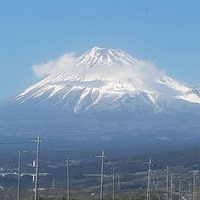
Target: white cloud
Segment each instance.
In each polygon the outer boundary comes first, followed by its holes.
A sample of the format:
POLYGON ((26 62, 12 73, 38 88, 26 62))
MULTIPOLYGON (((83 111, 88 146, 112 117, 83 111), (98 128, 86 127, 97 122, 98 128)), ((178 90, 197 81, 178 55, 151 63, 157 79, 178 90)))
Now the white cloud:
POLYGON ((138 78, 138 79, 147 80, 152 80, 156 78, 156 77, 164 74, 166 73, 162 70, 159 70, 152 62, 146 61, 138 61, 135 65, 125 66, 116 65, 114 64, 109 66, 105 66, 99 65, 92 68, 86 69, 86 68, 81 71, 79 69, 79 72, 84 73, 84 72, 88 74, 89 75, 94 75, 101 78, 107 78, 107 79, 111 78, 111 79, 115 78, 119 78, 123 80, 138 78))
POLYGON ((133 79, 134 77, 138 79, 147 80, 151 80, 165 73, 164 71, 158 69, 152 62, 146 61, 139 61, 135 64, 131 66, 122 66, 113 64, 108 66, 98 65, 94 67, 90 68, 86 66, 81 65, 77 66, 78 59, 79 58, 75 57, 75 53, 69 53, 71 54, 66 54, 62 56, 55 60, 52 60, 46 63, 47 64, 42 64, 34 66, 32 68, 34 72, 37 76, 42 77, 53 74, 62 73, 76 73, 81 74, 94 75, 99 78, 104 78, 111 79, 115 78, 126 79, 133 79))
POLYGON ((42 77, 53 74, 65 72, 68 72, 72 70, 76 67, 77 59, 74 55, 76 54, 74 53, 70 53, 62 56, 55 60, 48 61, 46 64, 42 64, 33 66, 32 69, 36 76, 41 77, 42 77))
POLYGON ((163 70, 158 69, 155 65, 155 64, 149 61, 141 61, 138 63, 137 74, 143 79, 148 79, 146 80, 150 79, 150 80, 154 79, 158 76, 161 76, 165 74, 165 71, 163 70))

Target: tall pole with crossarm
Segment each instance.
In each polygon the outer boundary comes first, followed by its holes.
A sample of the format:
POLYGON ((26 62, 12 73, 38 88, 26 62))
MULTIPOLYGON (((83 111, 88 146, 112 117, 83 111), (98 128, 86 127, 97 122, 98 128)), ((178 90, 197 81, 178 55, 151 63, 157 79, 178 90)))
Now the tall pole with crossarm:
POLYGON ((113 200, 115 200, 115 168, 116 170, 114 163, 113 164, 112 169, 113 175, 112 173, 113 183, 113 200))
POLYGON ((167 177, 166 184, 166 199, 169 200, 169 173, 170 171, 168 165, 166 171, 167 176, 165 177, 167 177))
POLYGON ((67 200, 70 200, 70 181, 69 168, 69 157, 67 154, 67 161, 66 159, 67 169, 67 200))
POLYGON ((148 163, 148 173, 147 186, 147 200, 150 200, 150 184, 151 170, 151 157, 148 163))
POLYGON ((34 200, 37 200, 38 190, 38 181, 39 165, 39 160, 40 150, 40 146, 41 140, 39 135, 38 133, 38 137, 35 139, 31 139, 31 142, 35 142, 37 146, 36 147, 36 158, 35 169, 36 167, 35 176, 35 195, 34 200))
POLYGON ((196 180, 197 172, 199 171, 195 170, 193 172, 193 196, 192 200, 196 200, 196 180))
POLYGON ((36 142, 37 146, 36 151, 36 172, 35 187, 35 200, 37 200, 38 188, 38 179, 39 165, 39 159, 40 147, 40 143, 41 141, 38 133, 38 137, 35 142, 36 142))
POLYGON ((21 151, 19 148, 18 153, 19 153, 18 166, 18 185, 17 196, 17 200, 20 200, 20 193, 21 179, 21 151))
POLYGON ((104 150, 102 150, 102 154, 100 156, 96 156, 96 157, 100 157, 101 159, 101 176, 100 191, 100 200, 103 200, 103 185, 104 171, 104 159, 106 156, 104 154, 104 150))

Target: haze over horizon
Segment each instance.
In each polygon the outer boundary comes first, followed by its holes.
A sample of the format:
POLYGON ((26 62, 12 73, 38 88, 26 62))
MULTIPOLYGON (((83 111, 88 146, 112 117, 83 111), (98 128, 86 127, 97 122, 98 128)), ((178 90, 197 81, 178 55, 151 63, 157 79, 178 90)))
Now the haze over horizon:
POLYGON ((200 44, 200 23, 199 25, 200 15, 199 10, 200 6, 200 2, 196 0, 188 2, 184 2, 180 0, 174 1, 161 2, 157 0, 153 1, 144 0, 144 1, 109 1, 92 2, 88 0, 82 1, 59 1, 59 3, 52 1, 28 1, 12 2, 4 1, 1 5, 0 21, 1 25, 0 40, 1 45, 0 52, 1 65, 0 82, 0 102, 16 95, 31 85, 40 80, 32 71, 33 66, 38 66, 43 63, 47 63, 71 52, 76 52, 76 56, 79 56, 91 48, 95 46, 119 49, 126 52, 135 58, 140 60, 149 61, 159 70, 164 70, 168 75, 181 82, 187 85, 192 86, 200 85, 199 79, 200 69, 199 42, 200 44))

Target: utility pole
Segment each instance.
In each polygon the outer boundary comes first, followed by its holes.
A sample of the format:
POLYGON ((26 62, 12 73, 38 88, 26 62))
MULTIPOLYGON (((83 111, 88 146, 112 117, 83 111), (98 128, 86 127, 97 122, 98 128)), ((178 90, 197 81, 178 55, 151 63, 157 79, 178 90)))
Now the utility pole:
POLYGON ((189 182, 189 200, 191 200, 191 184, 189 182))
POLYGON ((112 194, 113 200, 115 200, 115 169, 116 169, 114 165, 114 162, 113 165, 111 169, 112 169, 113 175, 112 173, 113 183, 113 196, 112 194))
POLYGON ((119 173, 117 177, 118 179, 118 188, 116 189, 120 190, 121 188, 121 184, 120 181, 121 183, 120 178, 121 177, 119 173))
POLYGON ((53 177, 52 184, 52 189, 54 192, 55 186, 55 179, 53 177))
POLYGON ((192 200, 196 200, 196 178, 198 170, 197 172, 197 170, 193 170, 193 196, 192 200))
POLYGON ((147 193, 146 194, 147 200, 150 200, 150 183, 151 177, 152 179, 156 193, 159 200, 161 200, 159 195, 156 182, 154 177, 153 172, 151 169, 152 162, 150 157, 150 159, 148 163, 148 173, 147 188, 147 193))
POLYGON ((151 171, 151 157, 148 163, 148 176, 147 189, 147 200, 150 200, 150 185, 151 171))
POLYGON ((100 191, 100 200, 103 200, 103 185, 104 171, 104 159, 106 156, 104 154, 104 150, 102 150, 102 154, 100 156, 96 156, 96 157, 100 157, 101 159, 101 176, 100 191))
MULTIPOLYGON (((96 156, 96 157, 101 158, 101 173, 99 174, 84 174, 87 176, 91 176, 100 177, 101 178, 100 187, 100 200, 103 200, 103 187, 104 173, 104 158, 106 157, 104 153, 104 150, 102 150, 102 152, 100 156, 96 156)), ((106 176, 109 177, 111 176, 106 176)))
POLYGON ((183 188, 183 185, 181 185, 181 181, 179 176, 179 193, 178 191, 179 195, 179 200, 181 200, 181 188, 183 188))
POLYGON ((70 182, 69 169, 69 158, 67 154, 67 158, 66 162, 67 168, 66 167, 67 171, 67 200, 70 200, 70 182))
POLYGON ((39 165, 39 160, 40 150, 40 146, 41 140, 39 135, 38 133, 38 137, 36 139, 32 139, 31 142, 35 142, 36 144, 36 158, 35 169, 36 167, 35 176, 35 195, 34 200, 37 200, 38 190, 38 181, 39 165))
POLYGON ((170 185, 171 183, 170 188, 170 200, 173 200, 173 174, 171 170, 171 178, 170 185))
POLYGON ((169 168, 167 165, 167 171, 166 169, 167 176, 166 187, 166 191, 167 195, 166 193, 166 199, 169 200, 169 168))
POLYGON ((17 196, 17 200, 20 200, 20 194, 21 180, 21 151, 19 148, 18 153, 19 153, 18 164, 18 185, 17 196))

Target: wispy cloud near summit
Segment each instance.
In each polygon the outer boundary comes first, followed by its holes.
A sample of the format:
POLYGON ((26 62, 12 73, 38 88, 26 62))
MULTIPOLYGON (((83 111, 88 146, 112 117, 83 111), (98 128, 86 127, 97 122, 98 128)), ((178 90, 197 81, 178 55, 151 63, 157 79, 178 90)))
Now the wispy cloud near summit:
POLYGON ((60 73, 68 72, 72 70, 76 67, 77 62, 77 58, 75 57, 75 53, 67 53, 69 54, 64 54, 64 55, 60 57, 55 60, 51 60, 44 64, 41 64, 33 66, 32 69, 36 76, 40 77, 40 78, 48 75, 60 73))
MULTIPOLYGON (((63 73, 75 73, 83 75, 83 74, 88 75, 93 75, 100 79, 103 78, 110 79, 108 78, 131 79, 134 77, 138 79, 149 80, 147 79, 151 80, 162 74, 164 74, 164 70, 159 70, 153 63, 149 61, 137 60, 132 64, 122 65, 119 64, 114 62, 110 64, 110 56, 108 64, 98 64, 92 67, 89 67, 85 65, 87 64, 82 64, 80 63, 85 63, 80 59, 83 57, 77 57, 76 58, 75 53, 69 53, 60 57, 55 60, 48 61, 47 63, 34 66, 32 68, 36 76, 41 77, 42 77, 54 74, 63 73)), ((91 60, 91 63, 94 59, 98 59, 96 55, 93 59, 92 55, 90 59, 87 56, 87 60, 91 60)), ((103 58, 101 54, 101 59, 105 58, 104 62, 105 61, 107 56, 104 51, 103 58)), ((117 58, 113 58, 114 61, 117 58)))

